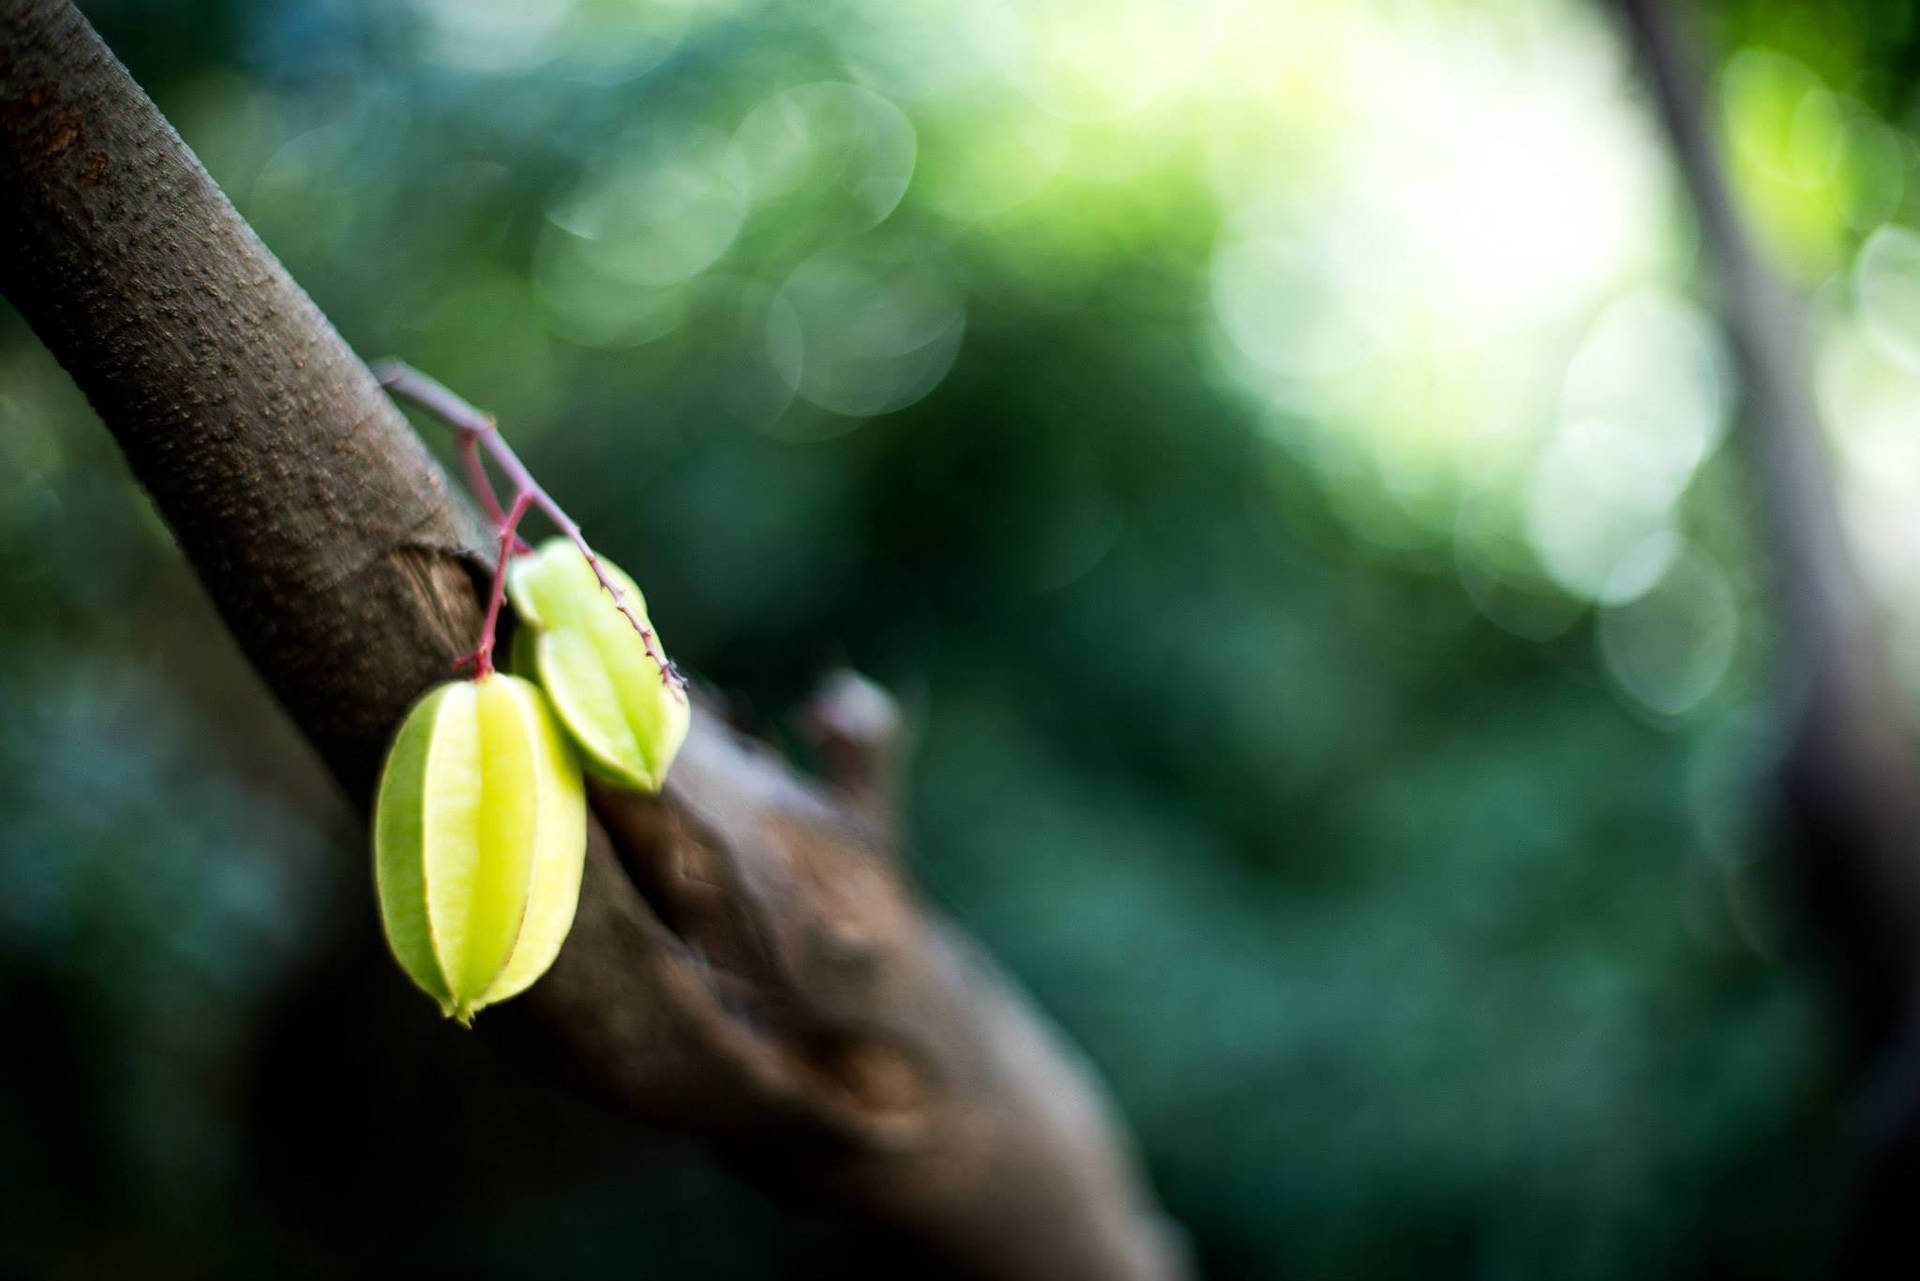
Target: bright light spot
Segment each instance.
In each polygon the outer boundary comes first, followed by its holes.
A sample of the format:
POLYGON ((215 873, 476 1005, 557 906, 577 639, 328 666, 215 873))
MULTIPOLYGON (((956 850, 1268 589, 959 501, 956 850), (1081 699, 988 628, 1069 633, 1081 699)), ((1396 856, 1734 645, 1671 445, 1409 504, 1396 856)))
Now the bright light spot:
POLYGON ((1681 551, 1657 583, 1629 603, 1604 609, 1598 624, 1598 643, 1606 670, 1621 689, 1643 707, 1661 716, 1680 716, 1698 705, 1716 690, 1731 666, 1740 632, 1739 604, 1725 573, 1695 550, 1681 551))
POLYGON ((977 0, 957 5, 884 3, 845 5, 833 35, 855 77, 892 99, 922 103, 951 103, 980 98, 1002 83, 1000 69, 1014 59, 1013 49, 1022 41, 1022 16, 1008 0, 977 0))
POLYGON ((965 310, 961 292, 948 274, 922 252, 869 252, 829 251, 804 262, 787 278, 770 322, 769 345, 777 366, 788 372, 800 397, 835 414, 863 417, 899 410, 924 396, 947 374, 957 354, 964 329, 965 310))
POLYGON ((576 238, 578 255, 587 266, 611 279, 633 285, 659 287, 685 280, 712 266, 733 243, 745 217, 745 186, 725 136, 701 127, 677 133, 658 130, 597 166, 570 200, 548 216, 554 224, 576 238))
POLYGON ((549 327, 556 334, 579 345, 597 348, 630 347, 659 339, 681 327, 688 307, 685 289, 678 285, 657 288, 632 283, 609 275, 601 268, 594 244, 551 222, 542 229, 532 264, 532 284, 549 327))
POLYGON ((1536 464, 1525 493, 1525 533, 1543 568, 1564 589, 1587 600, 1615 600, 1610 592, 1634 581, 1616 576, 1626 560, 1650 539, 1669 529, 1677 488, 1653 482, 1646 434, 1637 423, 1617 418, 1589 417, 1566 421, 1536 464))
POLYGON ((1544 570, 1565 590, 1587 599, 1620 604, 1647 590, 1672 558, 1674 510, 1696 470, 1725 434, 1729 397, 1727 360, 1712 323, 1693 306, 1650 288, 1634 292, 1602 309, 1570 360, 1560 396, 1560 424, 1534 464, 1525 496, 1525 532, 1544 570))
POLYGON ((1840 165, 1843 134, 1835 101, 1816 75, 1798 61, 1767 50, 1747 49, 1729 58, 1721 78, 1722 106, 1732 127, 1732 138, 1738 156, 1767 175, 1803 189, 1816 189, 1834 178, 1840 165))
MULTIPOLYGON (((1386 496, 1433 540, 1452 536, 1458 495, 1493 478, 1525 475, 1541 434, 1562 416, 1544 370, 1558 367, 1585 321, 1603 302, 1664 269, 1672 254, 1664 157, 1641 112, 1622 96, 1619 64, 1605 29, 1576 22, 1545 40, 1523 23, 1511 30, 1484 13, 1447 10, 1381 22, 1343 40, 1310 89, 1334 120, 1292 135, 1279 130, 1263 150, 1242 137, 1229 167, 1216 156, 1223 197, 1235 203, 1211 266, 1214 316, 1230 348, 1229 373, 1277 409, 1276 430, 1339 439, 1338 449, 1309 448, 1314 458, 1364 459, 1386 496)), ((1591 596, 1613 568, 1570 550, 1595 540, 1563 528, 1545 539, 1565 572, 1591 596)), ((1620 553, 1665 523, 1634 520, 1603 540, 1620 553)), ((1661 313, 1653 318, 1691 356, 1700 344, 1687 325, 1661 313)), ((1535 488, 1578 490, 1556 458, 1535 488)), ((1682 417, 1718 419, 1692 408, 1703 395, 1695 388, 1682 417)), ((1615 525, 1611 503, 1585 520, 1615 525)), ((1323 471, 1329 492, 1354 482, 1323 471)), ((1689 428, 1686 448, 1699 449, 1702 430, 1689 428)))
POLYGON ((1714 323, 1694 306, 1664 291, 1641 289, 1609 305, 1594 322, 1569 365, 1561 400, 1561 413, 1568 418, 1603 416, 1632 421, 1642 428, 1634 447, 1651 483, 1665 487, 1682 485, 1718 444, 1726 431, 1731 379, 1730 365, 1714 323))
POLYGON ((1004 58, 1003 73, 1040 107, 1067 120, 1108 121, 1140 115, 1203 73, 1223 32, 1223 4, 1114 3, 1110 0, 1025 0, 1019 7, 1018 38, 992 46, 1004 58))
POLYGON ((1920 372, 1920 235, 1903 227, 1887 225, 1874 232, 1863 247, 1855 266, 1854 281, 1859 313, 1866 330, 1883 352, 1911 371, 1920 372))
POLYGON ((434 51, 445 63, 472 70, 498 71, 535 66, 549 54, 554 36, 569 22, 575 0, 414 0, 415 7, 425 19, 434 51))
MULTIPOLYGON (((1313 380, 1344 372, 1366 362, 1386 339, 1365 260, 1367 246, 1344 234, 1337 224, 1312 226, 1301 236, 1270 234, 1223 241, 1214 255, 1211 272, 1213 303, 1221 327, 1243 355, 1284 380, 1313 380)), ((1288 397, 1283 383, 1272 390, 1292 401, 1302 392, 1288 397)))
POLYGON ((813 201, 832 191, 851 207, 857 229, 868 228, 887 218, 905 193, 915 167, 916 139, 913 127, 895 105, 871 90, 845 83, 827 82, 793 87, 763 101, 748 114, 732 140, 755 201, 764 204, 801 190, 813 201))
POLYGON ((1649 592, 1671 568, 1683 547, 1680 537, 1671 529, 1663 529, 1647 537, 1618 558, 1599 596, 1602 601, 1614 605, 1623 605, 1639 598, 1649 592))
POLYGON ((1733 185, 1763 241, 1786 264, 1808 279, 1818 279, 1838 265, 1841 232, 1862 200, 1884 206, 1886 175, 1868 172, 1866 166, 1885 160, 1884 146, 1855 147, 1855 139, 1864 136, 1849 123, 1862 110, 1831 93, 1810 69, 1790 58, 1766 50, 1747 49, 1729 59, 1720 79, 1720 105, 1730 141, 1728 166, 1733 185))
POLYGON ((693 0, 572 0, 576 12, 554 54, 569 74, 590 82, 609 85, 639 77, 663 63, 683 41, 689 25, 693 0))
POLYGON ((1436 335, 1461 347, 1575 314, 1658 261, 1666 229, 1658 219, 1665 183, 1663 156, 1644 119, 1621 95, 1610 39, 1576 26, 1551 41, 1506 45, 1482 22, 1434 20, 1430 30, 1413 27, 1405 40, 1373 42, 1353 70, 1372 88, 1336 170, 1389 263, 1407 274, 1409 299, 1429 313, 1447 307, 1450 324, 1436 335))

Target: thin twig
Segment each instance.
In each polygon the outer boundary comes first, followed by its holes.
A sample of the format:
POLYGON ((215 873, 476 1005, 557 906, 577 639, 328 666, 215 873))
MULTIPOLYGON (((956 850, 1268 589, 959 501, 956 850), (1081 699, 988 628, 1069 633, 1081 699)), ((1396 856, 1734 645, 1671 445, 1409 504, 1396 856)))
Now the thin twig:
POLYGON ((502 514, 498 524, 498 556, 478 644, 472 653, 456 660, 455 668, 473 665, 476 679, 489 675, 494 670, 493 657, 499 615, 504 595, 507 565, 519 544, 517 527, 531 503, 531 496, 522 491, 516 497, 510 510, 502 514))
POLYGON ((506 522, 506 514, 501 505, 486 471, 479 447, 477 433, 462 431, 458 433, 458 446, 469 487, 481 504, 490 523, 497 529, 506 522))
POLYGON ((685 698, 683 677, 658 644, 657 636, 635 612, 621 587, 612 580, 578 525, 542 487, 504 439, 494 419, 433 378, 399 361, 389 360, 372 366, 380 385, 392 395, 440 419, 458 434, 471 485, 503 537, 513 537, 479 456, 483 449, 514 487, 516 509, 522 511, 527 503, 537 506, 584 557, 600 585, 641 638, 646 651, 659 668, 663 682, 678 697, 685 698))

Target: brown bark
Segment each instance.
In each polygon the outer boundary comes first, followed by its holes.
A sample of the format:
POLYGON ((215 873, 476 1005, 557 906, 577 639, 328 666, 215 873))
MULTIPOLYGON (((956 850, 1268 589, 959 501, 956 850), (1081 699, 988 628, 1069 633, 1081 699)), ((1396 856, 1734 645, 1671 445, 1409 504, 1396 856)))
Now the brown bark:
MULTIPOLYGON (((845 789, 810 784, 703 709, 663 799, 598 795, 579 919, 556 967, 522 999, 605 1095, 636 1115, 708 1136, 775 1192, 824 1202, 905 1235, 938 1261, 979 1277, 1167 1279, 1187 1271, 1176 1233, 1152 1205, 1123 1132, 1089 1069, 989 960, 915 896, 899 865, 885 807, 872 794, 888 744, 841 735, 826 758, 845 762, 845 789)), ((479 527, 365 367, 235 212, 174 132, 67 0, 0 0, 0 287, 75 379, 116 438, 244 651, 354 801, 364 807, 385 742, 411 700, 448 673, 476 632, 479 527)), ((816 719, 826 733, 848 722, 827 705, 816 719)))

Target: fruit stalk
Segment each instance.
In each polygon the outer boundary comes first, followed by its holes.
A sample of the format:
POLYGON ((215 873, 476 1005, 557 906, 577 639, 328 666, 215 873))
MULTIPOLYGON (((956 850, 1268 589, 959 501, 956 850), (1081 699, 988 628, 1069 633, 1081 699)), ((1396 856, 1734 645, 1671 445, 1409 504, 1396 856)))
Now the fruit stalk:
POLYGON ((532 501, 528 494, 521 492, 516 495, 510 510, 502 513, 496 522, 499 548, 480 636, 474 651, 456 660, 455 669, 472 665, 476 679, 489 675, 494 670, 493 657, 499 615, 505 594, 506 572, 509 560, 516 552, 525 548, 517 533, 517 527, 532 501))
POLYGON ((664 653, 652 629, 638 616, 586 540, 579 524, 543 489, 498 430, 497 421, 431 377, 399 361, 391 359, 372 366, 380 385, 395 397, 441 420, 457 434, 468 482, 501 537, 503 550, 490 593, 490 609, 475 659, 483 647, 490 656, 492 635, 502 591, 506 563, 512 552, 525 549, 515 533, 519 517, 529 505, 537 507, 577 549, 594 572, 595 578, 642 640, 648 654, 658 665, 661 680, 677 698, 685 700, 684 678, 664 653), (484 467, 482 450, 515 487, 511 508, 504 512, 484 467))

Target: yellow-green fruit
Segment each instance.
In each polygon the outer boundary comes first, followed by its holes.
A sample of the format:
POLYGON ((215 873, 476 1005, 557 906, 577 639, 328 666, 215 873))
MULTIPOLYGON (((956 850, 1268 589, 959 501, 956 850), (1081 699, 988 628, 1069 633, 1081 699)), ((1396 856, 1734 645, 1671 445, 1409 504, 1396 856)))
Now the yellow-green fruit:
POLYGON ((374 807, 375 880, 386 937, 401 968, 451 1016, 467 1024, 475 1011, 524 991, 552 964, 574 920, 584 860, 587 809, 579 763, 537 685, 496 672, 471 681, 450 682, 429 692, 410 710, 388 753, 374 807))
MULTIPOLYGON (((565 539, 553 539, 533 553, 515 559, 508 570, 508 593, 523 626, 515 645, 515 670, 537 677, 591 772, 615 784, 644 791, 658 791, 687 733, 690 720, 690 703, 678 681, 666 677, 633 624, 598 580, 579 550, 565 539)), ((603 559, 603 570, 621 590, 634 619, 650 627, 641 593, 624 573, 603 559)))

